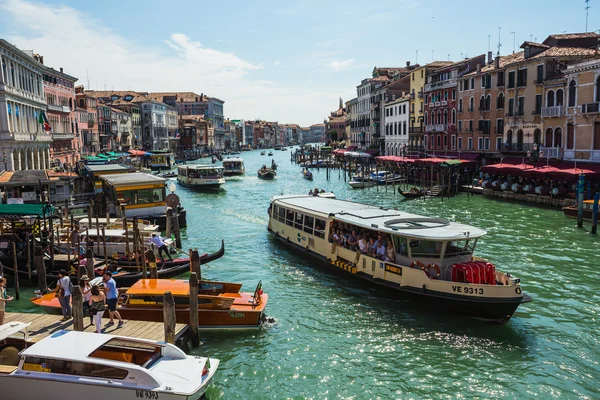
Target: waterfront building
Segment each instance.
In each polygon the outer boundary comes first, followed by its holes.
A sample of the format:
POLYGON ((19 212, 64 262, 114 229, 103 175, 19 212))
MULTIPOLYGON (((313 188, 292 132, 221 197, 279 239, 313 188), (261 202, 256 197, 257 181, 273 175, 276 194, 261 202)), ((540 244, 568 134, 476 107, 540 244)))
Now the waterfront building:
POLYGON ((44 129, 44 118, 47 108, 44 90, 43 77, 46 68, 30 56, 4 40, 0 39, 0 168, 10 171, 41 169, 46 169, 50 167, 50 146, 52 139, 50 131, 44 129))
POLYGON ((254 125, 252 121, 244 121, 243 125, 244 127, 243 140, 244 140, 243 144, 252 146, 256 146, 256 142, 254 140, 254 125))
POLYGON ((81 119, 77 122, 86 122, 82 125, 80 125, 80 132, 82 144, 82 155, 94 155, 100 151, 99 130, 98 125, 97 104, 97 100, 94 96, 89 96, 85 91, 83 86, 77 86, 75 89, 77 106, 80 110, 84 110, 88 113, 86 117, 81 111, 79 115, 81 119))
POLYGON ((132 145, 132 132, 133 126, 132 115, 122 109, 111 106, 112 131, 115 138, 115 151, 128 151, 132 145))
POLYGON ((214 143, 223 143, 224 141, 223 137, 225 132, 224 123, 224 101, 210 96, 208 103, 208 109, 205 118, 211 121, 214 128, 214 143))
POLYGON ((129 102, 124 100, 118 99, 110 103, 112 108, 116 108, 125 112, 130 115, 131 119, 131 127, 130 136, 128 139, 128 143, 130 147, 137 148, 141 147, 142 128, 141 115, 141 111, 140 107, 137 103, 129 102))
POLYGON ((455 137, 457 130, 456 124, 457 118, 457 83, 459 78, 468 73, 477 69, 477 65, 483 65, 485 61, 485 55, 480 55, 475 57, 456 62, 451 64, 427 71, 424 89, 425 106, 424 117, 426 129, 423 143, 426 151, 447 151, 450 147, 450 138, 455 137))
POLYGON ((386 102, 384 106, 384 124, 385 146, 385 155, 390 155, 401 156, 406 155, 409 138, 408 133, 410 121, 410 102, 411 98, 410 94, 404 94, 395 99, 386 102))
POLYGON ((97 109, 98 123, 98 127, 100 142, 100 151, 103 152, 112 151, 115 147, 115 138, 117 133, 116 128, 113 132, 113 128, 111 108, 108 104, 98 103, 97 109))
POLYGON ((314 124, 309 127, 308 139, 304 141, 306 142, 304 143, 320 142, 324 141, 325 137, 325 124, 314 124))
MULTIPOLYGON (((62 66, 59 71, 46 66, 43 75, 43 83, 47 106, 46 114, 51 128, 52 140, 50 148, 51 166, 75 166, 76 162, 80 159, 81 145, 75 117, 75 83, 78 79, 64 73, 62 66)), ((43 64, 43 57, 34 53, 33 58, 41 64, 43 64)))
POLYGON ((176 108, 179 115, 208 115, 209 103, 209 98, 202 93, 199 95, 193 92, 151 92, 146 95, 154 100, 162 102, 176 108))
POLYGON ((356 97, 345 103, 346 109, 346 114, 345 118, 346 124, 346 128, 347 148, 353 146, 352 148, 357 148, 359 139, 359 133, 357 125, 357 110, 358 98, 356 97))
MULTIPOLYGON (((565 91, 566 95, 566 140, 560 141, 558 137, 553 137, 550 126, 545 127, 545 133, 546 146, 549 147, 550 141, 554 140, 552 145, 563 149, 564 159, 573 160, 585 160, 600 162, 600 59, 598 58, 570 65, 565 69, 567 86, 565 91)), ((563 105, 559 106, 557 99, 554 107, 562 108, 553 112, 561 114, 563 105)), ((549 89, 546 94, 548 99, 548 95, 552 96, 549 89)))
POLYGON ((370 78, 362 80, 360 84, 357 87, 357 120, 356 124, 359 131, 358 138, 359 138, 358 143, 362 148, 367 148, 371 146, 372 135, 371 132, 371 93, 372 83, 370 78))
POLYGON ((339 100, 339 106, 337 110, 331 112, 326 123, 327 140, 340 141, 340 142, 346 140, 346 110, 343 102, 341 98, 339 100))

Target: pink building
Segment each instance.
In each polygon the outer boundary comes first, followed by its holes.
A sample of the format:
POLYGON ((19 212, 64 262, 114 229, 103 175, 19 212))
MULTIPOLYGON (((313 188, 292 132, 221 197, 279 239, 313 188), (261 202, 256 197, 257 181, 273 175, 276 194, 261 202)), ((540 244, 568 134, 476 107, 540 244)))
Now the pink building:
MULTIPOLYGON (((75 112, 75 83, 78 79, 64 73, 62 66, 59 71, 46 66, 43 75, 44 92, 46 97, 47 107, 46 115, 51 128, 52 140, 50 148, 50 162, 51 167, 62 166, 74 166, 80 158, 81 148, 75 112)), ((43 65, 43 57, 37 55, 33 56, 43 65)))

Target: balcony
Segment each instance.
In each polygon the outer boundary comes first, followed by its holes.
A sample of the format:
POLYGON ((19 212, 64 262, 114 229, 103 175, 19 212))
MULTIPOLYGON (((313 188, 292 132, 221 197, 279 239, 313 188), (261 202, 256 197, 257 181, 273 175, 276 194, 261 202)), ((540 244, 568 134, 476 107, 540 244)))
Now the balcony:
POLYGON ((418 94, 418 98, 423 98, 423 91, 420 91, 418 94))
POLYGON ((561 156, 561 148, 559 147, 546 147, 540 146, 540 152, 542 152, 543 156, 543 157, 552 158, 560 158, 561 156))
POLYGON ((448 126, 448 124, 433 124, 431 125, 427 125, 426 127, 426 131, 429 132, 442 132, 447 130, 448 126))
POLYGON ((75 138, 74 134, 70 133, 52 133, 52 139, 55 140, 71 140, 75 138))
POLYGON ((434 104, 435 107, 437 107, 441 106, 441 102, 440 101, 436 101, 434 104))
POLYGON ((95 126, 95 122, 94 120, 90 120, 86 123, 88 124, 88 128, 93 128, 95 126))
POLYGON ((420 127, 409 127, 409 134, 419 134, 424 133, 424 130, 422 126, 420 127))
POLYGON ((450 79, 438 82, 429 83, 424 86, 424 92, 428 92, 432 90, 454 87, 457 85, 457 80, 456 78, 452 78, 450 79))
POLYGON ((554 106, 550 107, 542 107, 541 112, 541 116, 545 118, 558 118, 563 117, 563 113, 564 107, 562 106, 554 106))
POLYGON ((600 102, 595 102, 597 103, 591 103, 583 104, 581 107, 581 113, 584 114, 598 114, 600 109, 600 102))
POLYGON ((590 159, 596 161, 600 161, 600 150, 591 150, 590 153, 590 159))
POLYGON ((66 106, 56 105, 48 104, 47 107, 49 111, 53 111, 60 112, 68 113, 71 111, 70 107, 66 106))
POLYGON ((441 106, 446 106, 448 105, 448 101, 445 100, 440 102, 441 104, 441 106))

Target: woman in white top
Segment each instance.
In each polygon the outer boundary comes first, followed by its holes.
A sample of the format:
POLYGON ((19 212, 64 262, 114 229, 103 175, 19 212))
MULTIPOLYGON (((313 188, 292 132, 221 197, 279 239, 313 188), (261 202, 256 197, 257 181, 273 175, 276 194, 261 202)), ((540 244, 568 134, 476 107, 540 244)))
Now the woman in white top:
POLYGON ((362 253, 366 253, 367 251, 367 245, 365 239, 360 235, 358 235, 358 245, 359 249, 362 253))
POLYGON ((104 313, 105 309, 106 297, 103 290, 99 290, 97 285, 91 286, 91 294, 90 298, 88 302, 90 308, 90 312, 93 317, 95 324, 97 333, 101 333, 101 329, 102 317, 104 313))
POLYGON ((91 295, 91 287, 89 283, 89 277, 85 274, 81 276, 80 282, 80 286, 83 298, 83 314, 85 317, 86 311, 90 318, 90 325, 93 325, 93 317, 90 311, 90 306, 89 302, 91 295))

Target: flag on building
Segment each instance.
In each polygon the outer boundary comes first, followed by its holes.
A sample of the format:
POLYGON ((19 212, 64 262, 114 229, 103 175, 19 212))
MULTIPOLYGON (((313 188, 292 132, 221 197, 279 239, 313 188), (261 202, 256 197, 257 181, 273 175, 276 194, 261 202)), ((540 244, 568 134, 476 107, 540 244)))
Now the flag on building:
POLYGON ((40 115, 42 118, 43 127, 46 132, 49 132, 53 129, 51 127, 44 111, 42 111, 41 110, 40 115))

